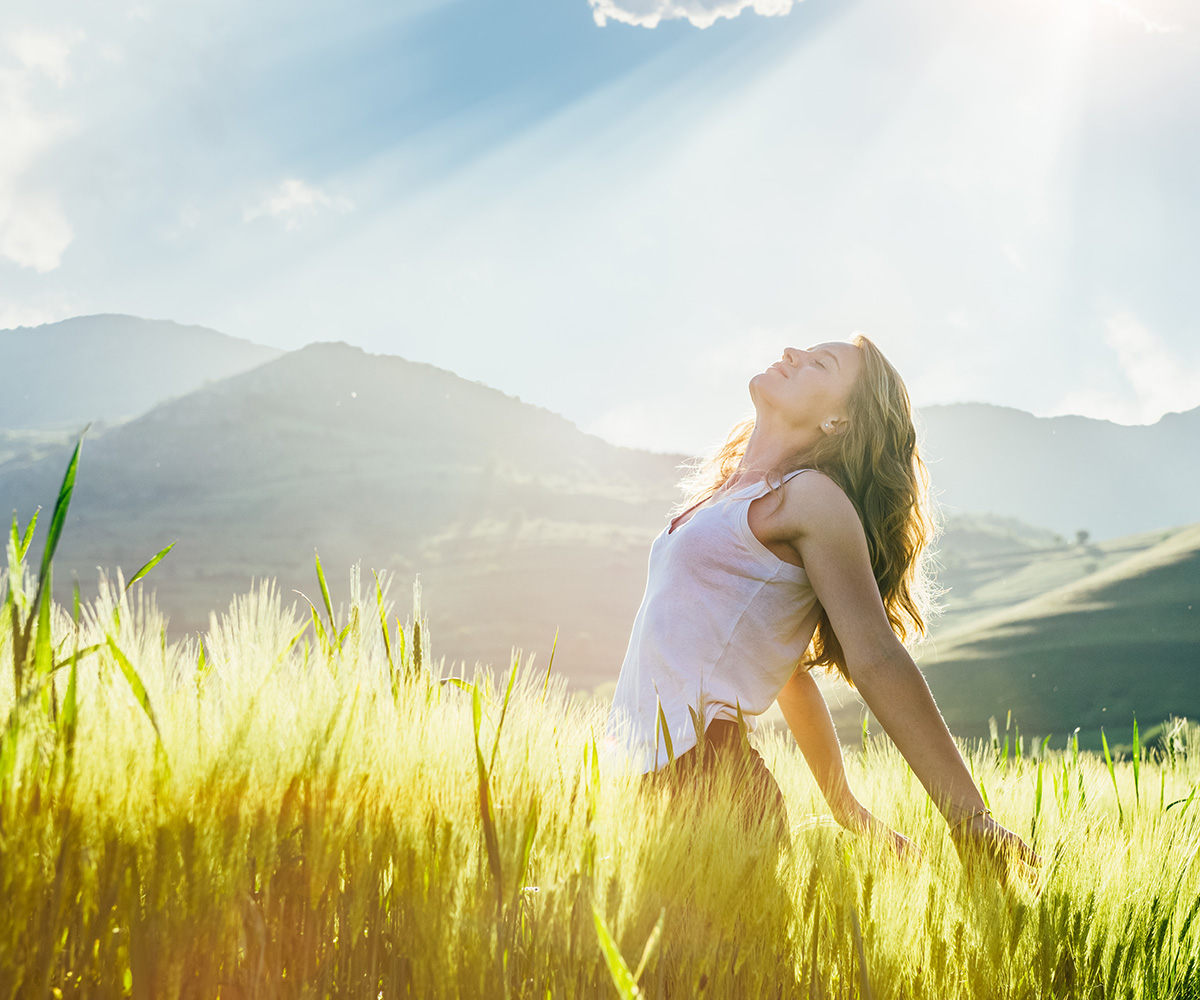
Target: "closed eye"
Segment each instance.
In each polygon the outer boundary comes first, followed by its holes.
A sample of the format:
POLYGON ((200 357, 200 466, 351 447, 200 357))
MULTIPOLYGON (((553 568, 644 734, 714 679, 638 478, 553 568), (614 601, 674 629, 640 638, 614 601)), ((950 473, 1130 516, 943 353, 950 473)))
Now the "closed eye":
POLYGON ((816 361, 826 370, 832 370, 830 362, 837 365, 840 370, 841 365, 835 354, 827 350, 820 350, 820 356, 826 361, 816 361))

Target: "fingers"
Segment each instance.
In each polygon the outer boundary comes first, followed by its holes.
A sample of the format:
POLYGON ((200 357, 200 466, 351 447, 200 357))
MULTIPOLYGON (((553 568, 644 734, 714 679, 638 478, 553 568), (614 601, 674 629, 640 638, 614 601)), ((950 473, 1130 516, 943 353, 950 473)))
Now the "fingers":
POLYGON ((892 833, 892 848, 898 857, 906 861, 919 861, 922 857, 922 853, 915 843, 905 836, 897 832, 892 833))
POLYGON ((1042 865, 1042 859, 1023 839, 1011 831, 995 823, 995 834, 1011 857, 1014 862, 1037 868, 1042 865))
POLYGON ((981 817, 980 821, 964 826, 955 838, 955 845, 965 867, 972 868, 982 864, 985 870, 990 869, 1003 886, 1010 889, 1019 882, 1034 892, 1040 892, 1042 860, 1022 838, 988 817, 981 817))

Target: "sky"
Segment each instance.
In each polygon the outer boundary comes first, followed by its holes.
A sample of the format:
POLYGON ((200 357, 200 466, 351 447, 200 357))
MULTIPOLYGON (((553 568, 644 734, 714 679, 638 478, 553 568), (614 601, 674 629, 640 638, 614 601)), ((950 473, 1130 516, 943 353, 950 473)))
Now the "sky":
POLYGON ((866 332, 898 365, 918 406, 971 400, 1141 424, 1200 404, 1200 8, 1193 0, 330 0, 6 0, 0 11, 0 329, 107 311, 192 323, 285 349, 331 339, 438 365, 550 409, 617 444, 694 453, 708 448, 748 411, 747 380, 792 347, 866 332))

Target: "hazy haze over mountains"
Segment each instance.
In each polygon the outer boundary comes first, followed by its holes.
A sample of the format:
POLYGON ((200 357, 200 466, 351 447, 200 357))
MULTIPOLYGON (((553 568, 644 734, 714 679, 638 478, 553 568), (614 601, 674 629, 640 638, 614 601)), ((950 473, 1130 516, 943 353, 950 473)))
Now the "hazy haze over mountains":
POLYGON ((0 395, 0 430, 59 428, 78 429, 91 421, 110 421, 137 415, 161 402, 216 380, 247 370, 280 355, 281 351, 200 327, 122 315, 99 315, 73 318, 42 326, 0 330, 0 356, 7 391, 0 395))
MULTIPOLYGON (((556 629, 561 630, 556 665, 577 685, 590 687, 614 680, 642 591, 648 547, 676 499, 681 457, 620 448, 582 432, 562 417, 441 369, 338 344, 317 344, 286 355, 204 330, 118 317, 91 317, 0 338, 0 350, 20 343, 29 386, 72 387, 69 400, 45 400, 17 419, 20 427, 115 418, 135 401, 146 413, 88 438, 55 576, 61 598, 74 571, 88 593, 99 566, 131 571, 170 541, 179 543, 150 579, 175 632, 199 630, 255 579, 276 578, 290 601, 293 589, 316 594, 313 549, 319 550, 337 601, 346 599, 350 565, 391 572, 396 612, 407 616, 411 579, 420 574, 437 656, 505 665, 512 645, 538 651, 544 664, 556 629), (33 339, 45 332, 85 339, 90 327, 103 347, 38 359, 33 339), (121 384, 114 371, 133 358, 138 378, 121 384), (226 378, 208 374, 222 367, 243 370, 226 378), (258 351, 272 359, 248 371, 258 351)), ((955 519, 943 544, 942 561, 954 586, 950 599, 1005 605, 1082 578, 1112 559, 1071 543, 1078 528, 1098 539, 1200 520, 1196 500, 1200 410, 1166 417, 1153 426, 1125 427, 1082 418, 1041 419, 1000 407, 965 404, 924 410, 932 475, 949 513, 987 510, 993 516, 955 519), (1036 570, 1051 555, 1059 569, 1036 570)), ((0 512, 16 509, 24 524, 36 506, 51 507, 69 453, 61 438, 0 464, 0 512)), ((1061 650, 1075 610, 1067 608, 1051 645, 1061 650)), ((1137 580, 1121 592, 1136 601, 1137 580)), ((46 339, 49 350, 68 341, 46 339)))
POLYGON ((947 513, 985 511, 1015 517, 1071 536, 1082 528, 1098 539, 1200 521, 1200 409, 1164 415, 1156 424, 1127 426, 1078 416, 1039 418, 1019 410, 983 404, 958 404, 923 408, 926 449, 932 480, 947 513))

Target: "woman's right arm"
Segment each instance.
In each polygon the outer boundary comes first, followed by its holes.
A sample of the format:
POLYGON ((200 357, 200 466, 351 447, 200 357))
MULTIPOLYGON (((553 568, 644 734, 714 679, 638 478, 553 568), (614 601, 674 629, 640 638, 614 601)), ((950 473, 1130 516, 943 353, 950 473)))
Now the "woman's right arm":
POLYGON ((902 856, 911 856, 919 853, 910 840, 890 828, 871 813, 854 795, 847 782, 841 749, 826 701, 809 671, 800 667, 779 693, 777 701, 788 725, 834 817, 840 825, 857 832, 865 832, 887 838, 896 853, 902 856))

